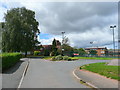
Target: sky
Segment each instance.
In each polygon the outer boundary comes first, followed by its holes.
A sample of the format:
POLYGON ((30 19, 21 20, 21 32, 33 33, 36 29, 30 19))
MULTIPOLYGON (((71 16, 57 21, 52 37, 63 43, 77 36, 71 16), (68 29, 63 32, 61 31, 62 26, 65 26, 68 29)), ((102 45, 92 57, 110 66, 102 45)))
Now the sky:
POLYGON ((74 47, 81 48, 96 46, 100 47, 102 46, 106 47, 111 48, 113 47, 112 42, 113 44, 113 32, 110 28, 111 25, 115 25, 117 26, 114 31, 115 31, 115 33, 116 49, 118 46, 118 42, 117 44, 118 38, 118 2, 42 2, 33 0, 29 0, 23 1, 25 0, 15 1, 17 0, 9 1, 3 1, 1 0, 0 3, 0 22, 4 21, 4 13, 5 13, 12 8, 22 7, 26 7, 28 9, 35 11, 35 17, 36 19, 39 23, 39 29, 41 33, 38 37, 38 39, 41 43, 43 45, 47 45, 52 44, 52 42, 54 38, 60 41, 62 41, 62 36, 61 32, 63 31, 65 32, 65 36, 68 37, 69 41, 69 44, 74 47), (90 42, 94 42, 93 43, 91 46, 90 42))

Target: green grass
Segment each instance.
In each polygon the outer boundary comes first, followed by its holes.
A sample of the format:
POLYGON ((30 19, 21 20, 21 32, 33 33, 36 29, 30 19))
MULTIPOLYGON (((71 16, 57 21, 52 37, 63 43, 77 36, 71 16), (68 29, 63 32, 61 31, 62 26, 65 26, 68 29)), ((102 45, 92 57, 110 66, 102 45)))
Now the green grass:
MULTIPOLYGON (((115 58, 102 57, 70 57, 71 61, 72 60, 84 59, 88 59, 99 60, 111 60, 115 58)), ((29 57, 40 57, 44 59, 50 60, 53 56, 40 56, 30 55, 26 56, 29 57)))
POLYGON ((47 56, 42 59, 44 59, 49 60, 53 57, 51 56, 47 56))
POLYGON ((118 80, 120 80, 120 74, 118 77, 119 72, 118 74, 118 67, 120 70, 120 66, 114 66, 106 65, 106 63, 94 63, 86 65, 85 65, 81 67, 80 68, 80 69, 84 69, 89 71, 94 72, 107 77, 110 78, 118 80))
POLYGON ((111 58, 101 57, 71 57, 72 60, 83 59, 89 59, 102 60, 111 60, 115 58, 111 58))

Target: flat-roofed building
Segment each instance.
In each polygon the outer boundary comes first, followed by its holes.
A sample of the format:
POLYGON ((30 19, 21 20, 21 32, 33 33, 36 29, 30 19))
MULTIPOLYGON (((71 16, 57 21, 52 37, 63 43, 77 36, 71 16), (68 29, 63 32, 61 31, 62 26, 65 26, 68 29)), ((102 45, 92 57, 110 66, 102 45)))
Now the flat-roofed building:
POLYGON ((97 51, 97 55, 100 56, 105 56, 106 52, 107 52, 107 48, 105 47, 87 47, 89 48, 84 48, 88 55, 89 53, 89 51, 92 50, 96 50, 97 51))

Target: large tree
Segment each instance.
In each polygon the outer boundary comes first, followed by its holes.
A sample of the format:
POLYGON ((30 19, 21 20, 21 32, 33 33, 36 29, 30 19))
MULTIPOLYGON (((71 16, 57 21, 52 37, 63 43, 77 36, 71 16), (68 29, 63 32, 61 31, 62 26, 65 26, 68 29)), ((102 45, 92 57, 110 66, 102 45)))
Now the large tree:
POLYGON ((78 51, 80 56, 84 56, 86 53, 84 49, 83 48, 79 48, 78 51))
POLYGON ((28 51, 30 51, 34 49, 36 45, 36 44, 40 43, 37 40, 37 35, 39 32, 38 25, 40 24, 36 21, 35 16, 35 12, 27 9, 23 7, 21 8, 14 8, 10 10, 9 9, 5 15, 5 26, 3 32, 2 39, 3 51, 6 52, 15 52, 24 51, 26 54, 24 55, 27 55, 27 50, 28 51))
POLYGON ((2 21, 0 24, 0 51, 1 53, 2 45, 2 31, 4 28, 4 23, 2 21))
POLYGON ((52 49, 51 56, 56 56, 58 52, 57 53, 58 48, 57 50, 57 43, 55 38, 52 43, 52 49))

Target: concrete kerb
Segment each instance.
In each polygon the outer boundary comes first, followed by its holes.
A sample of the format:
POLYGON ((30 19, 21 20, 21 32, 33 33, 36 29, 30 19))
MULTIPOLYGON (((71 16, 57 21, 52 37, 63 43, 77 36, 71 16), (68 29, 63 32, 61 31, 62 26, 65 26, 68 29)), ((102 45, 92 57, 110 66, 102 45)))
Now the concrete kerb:
POLYGON ((76 68, 75 70, 74 68, 73 74, 75 77, 76 78, 80 81, 84 82, 85 84, 95 89, 99 90, 98 87, 97 87, 90 83, 83 80, 75 74, 75 71, 79 69, 80 68, 76 68))
POLYGON ((22 75, 21 79, 17 88, 17 90, 19 90, 19 88, 20 88, 22 83, 27 71, 29 64, 30 62, 28 57, 28 60, 25 68, 22 75))

